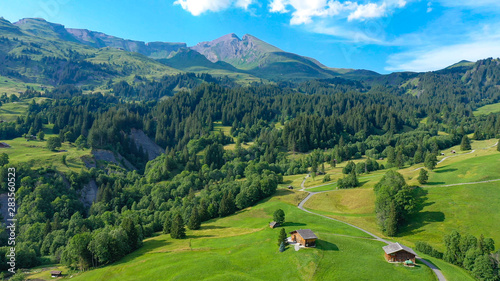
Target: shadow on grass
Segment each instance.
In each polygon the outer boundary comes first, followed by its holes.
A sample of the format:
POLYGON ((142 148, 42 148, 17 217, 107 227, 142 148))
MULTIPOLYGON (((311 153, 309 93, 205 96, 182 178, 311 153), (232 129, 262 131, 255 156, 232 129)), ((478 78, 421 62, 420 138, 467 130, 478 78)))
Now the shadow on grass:
POLYGON ((185 237, 187 238, 185 239, 192 239, 201 238, 205 238, 216 237, 213 235, 190 235, 185 237))
POLYGON ((433 205, 436 202, 429 202, 427 197, 428 191, 421 188, 417 188, 413 190, 416 203, 415 213, 408 218, 409 222, 406 226, 401 229, 402 230, 400 236, 409 235, 413 235, 418 233, 423 232, 422 227, 430 223, 439 222, 443 222, 445 219, 445 215, 443 212, 429 211, 422 211, 425 207, 433 205))
POLYGON ((443 185, 446 183, 444 182, 429 182, 425 184, 428 186, 439 185, 443 185))
POLYGON ((440 173, 453 172, 458 170, 455 168, 448 168, 446 169, 438 169, 433 171, 436 173, 440 173))
POLYGON ((425 212, 420 212, 411 217, 411 222, 406 226, 402 230, 401 236, 412 235, 423 232, 422 227, 428 224, 438 222, 443 222, 445 219, 445 214, 441 212, 431 212, 427 211, 425 212))
POLYGON ((364 180, 366 181, 361 181, 359 182, 359 186, 357 187, 362 187, 362 186, 370 181, 371 180, 364 180))
POLYGON ((202 230, 207 230, 222 229, 229 228, 227 227, 222 226, 210 225, 207 225, 203 226, 199 229, 202 230))
POLYGON ((303 226, 307 225, 303 223, 289 222, 283 222, 285 223, 281 225, 281 227, 285 227, 298 226, 303 226))
POLYGON ((334 244, 330 242, 323 240, 316 240, 316 248, 326 251, 339 251, 339 249, 336 244, 334 244))

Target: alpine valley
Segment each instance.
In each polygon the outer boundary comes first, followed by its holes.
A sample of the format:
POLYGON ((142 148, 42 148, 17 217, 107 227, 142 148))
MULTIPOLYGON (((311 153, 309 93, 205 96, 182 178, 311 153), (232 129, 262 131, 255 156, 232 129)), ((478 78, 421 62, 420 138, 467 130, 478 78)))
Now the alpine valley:
POLYGON ((0 228, 0 278, 13 280, 244 280, 500 280, 500 143, 500 59, 488 58, 473 62, 464 60, 441 70, 426 72, 397 72, 383 75, 370 70, 327 67, 315 59, 288 52, 250 35, 227 34, 217 39, 192 46, 176 42, 144 42, 119 38, 96 31, 69 28, 37 18, 26 18, 14 23, 0 18, 0 218, 5 227, 0 228))

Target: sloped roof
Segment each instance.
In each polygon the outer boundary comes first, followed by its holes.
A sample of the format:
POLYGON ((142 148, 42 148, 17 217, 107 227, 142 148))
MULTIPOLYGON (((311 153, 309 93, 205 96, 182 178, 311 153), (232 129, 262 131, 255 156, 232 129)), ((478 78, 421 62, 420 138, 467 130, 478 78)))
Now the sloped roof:
POLYGON ((293 231, 296 232, 304 239, 317 239, 318 237, 309 229, 300 229, 300 230, 293 231))
POLYGON ((272 222, 268 225, 272 226, 270 227, 279 226, 279 223, 272 221, 274 222, 272 222))
POLYGON ((393 243, 383 247, 384 250, 386 254, 390 254, 403 250, 412 254, 417 255, 411 248, 405 246, 398 243, 393 243))

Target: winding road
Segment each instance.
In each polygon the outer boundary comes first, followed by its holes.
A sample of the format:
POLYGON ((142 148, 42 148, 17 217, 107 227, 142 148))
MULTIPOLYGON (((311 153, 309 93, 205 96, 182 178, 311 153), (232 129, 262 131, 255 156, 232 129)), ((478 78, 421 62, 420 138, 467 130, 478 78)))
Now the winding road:
MULTIPOLYGON (((392 243, 364 229, 346 222, 341 221, 330 217, 313 212, 304 208, 304 204, 314 195, 319 193, 330 192, 328 191, 314 192, 310 192, 305 190, 305 183, 310 174, 308 174, 304 179, 301 184, 301 189, 298 191, 303 191, 308 192, 308 196, 299 203, 298 208, 305 212, 325 218, 331 220, 345 224, 357 229, 371 236, 375 240, 382 242, 386 244, 392 243)), ((417 257, 418 260, 426 265, 433 270, 439 281, 446 281, 446 279, 440 270, 433 264, 419 257, 417 257)), ((360 238, 359 236, 354 238, 360 238)), ((317 185, 313 187, 318 187, 317 185)), ((321 186, 323 185, 318 185, 321 186)))

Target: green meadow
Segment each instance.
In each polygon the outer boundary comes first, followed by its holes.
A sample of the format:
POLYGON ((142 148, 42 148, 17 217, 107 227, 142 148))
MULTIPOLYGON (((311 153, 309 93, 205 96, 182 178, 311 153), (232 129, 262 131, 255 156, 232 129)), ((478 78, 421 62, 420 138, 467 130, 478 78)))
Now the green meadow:
POLYGON ((30 163, 32 167, 37 167, 46 166, 47 163, 50 163, 59 170, 64 171, 79 171, 85 167, 84 163, 81 158, 84 156, 90 156, 90 149, 78 150, 75 145, 67 142, 62 142, 62 146, 56 151, 52 151, 46 148, 46 140, 51 137, 58 136, 54 134, 48 134, 51 130, 47 128, 43 129, 46 133, 43 141, 37 140, 32 140, 28 141, 22 137, 9 140, 0 140, 0 142, 4 142, 10 145, 10 148, 0 148, 0 153, 6 153, 9 157, 9 163, 19 163, 26 162, 30 163), (62 162, 63 155, 66 155, 66 164, 62 162))
MULTIPOLYGON (((425 241, 442 251, 444 251, 443 236, 453 230, 478 236, 482 234, 486 237, 491 237, 498 243, 500 236, 498 232, 498 221, 500 221, 500 181, 472 184, 448 186, 443 185, 477 182, 500 179, 500 154, 493 145, 498 140, 474 141, 471 147, 476 151, 460 151, 458 146, 444 151, 446 159, 429 173, 429 184, 423 186, 425 200, 422 205, 420 211, 414 215, 411 223, 396 237, 391 238, 413 247, 416 241, 425 241), (450 150, 456 150, 457 154, 452 154, 450 150)), ((307 201, 305 207, 311 211, 357 225, 378 235, 384 237, 376 223, 373 186, 381 179, 374 174, 383 173, 387 171, 378 171, 373 173, 374 178, 363 181, 363 176, 359 177, 362 187, 353 189, 337 190, 316 194, 307 201)), ((449 280, 472 280, 464 271, 437 259, 432 259, 433 263, 440 267, 449 280)), ((423 165, 416 165, 399 171, 409 184, 419 184, 416 180, 419 171, 414 169, 423 165)), ((310 191, 319 191, 328 190, 327 186, 308 189, 310 191)))
POLYGON ((500 103, 494 103, 496 104, 492 104, 486 105, 476 109, 473 114, 477 116, 482 115, 487 115, 491 113, 493 113, 500 112, 500 103))
MULTIPOLYGON (((64 278, 74 280, 283 280, 287 279, 294 280, 436 280, 431 270, 423 265, 413 268, 390 264, 385 261, 382 248, 383 243, 371 239, 365 233, 344 224, 303 212, 296 207, 301 198, 296 195, 303 192, 280 189, 275 196, 253 207, 248 208, 228 217, 212 220, 203 224, 201 229, 196 231, 187 230, 187 239, 174 240, 168 235, 160 235, 146 240, 142 248, 111 265, 82 273, 69 274, 64 278), (297 229, 312 229, 319 238, 316 248, 301 249, 297 252, 290 245, 283 254, 278 251, 277 240, 280 229, 270 229, 268 225, 274 211, 280 207, 286 214, 286 222, 284 226, 287 232, 297 229)), ((36 276, 45 276, 41 272, 36 276)))

